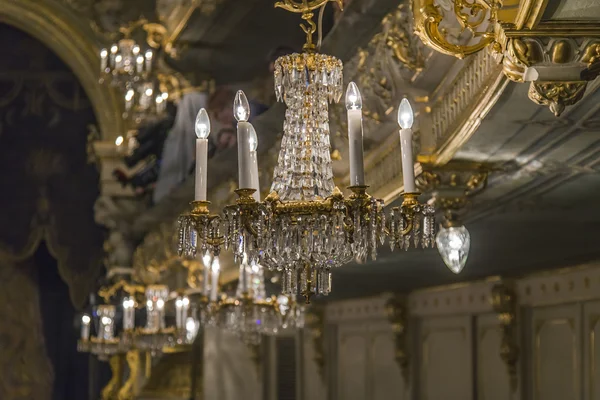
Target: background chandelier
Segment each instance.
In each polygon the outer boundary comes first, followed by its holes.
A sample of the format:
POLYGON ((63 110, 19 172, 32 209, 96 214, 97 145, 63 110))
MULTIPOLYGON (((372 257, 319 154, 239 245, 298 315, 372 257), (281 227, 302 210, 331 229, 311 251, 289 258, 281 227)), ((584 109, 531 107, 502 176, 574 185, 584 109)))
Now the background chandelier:
POLYGON ((403 100, 399 112, 405 195, 401 207, 395 208, 387 221, 383 209, 383 201, 368 195, 364 177, 363 150, 362 99, 356 85, 351 82, 346 92, 346 107, 348 111, 348 132, 350 147, 350 197, 345 197, 335 185, 330 155, 328 103, 339 101, 342 95, 342 62, 331 56, 315 53, 311 38, 317 27, 312 21, 312 10, 325 5, 329 0, 305 1, 301 4, 287 0, 275 5, 300 14, 310 25, 303 28, 307 34, 306 53, 281 56, 275 63, 275 92, 278 99, 287 105, 281 147, 270 193, 262 202, 258 193, 258 169, 256 159, 257 136, 249 121, 250 109, 245 94, 238 90, 233 109, 237 121, 238 163, 239 186, 237 203, 225 207, 221 216, 210 215, 206 198, 207 156, 207 138, 210 132, 210 123, 206 110, 201 110, 196 121, 197 144, 196 191, 191 213, 179 217, 179 253, 191 257, 208 254, 217 258, 222 249, 231 250, 238 261, 246 260, 282 272, 283 294, 293 296, 298 292, 308 301, 314 294, 327 295, 331 290, 331 270, 354 260, 364 262, 368 257, 375 259, 378 247, 389 236, 391 247, 429 246, 434 244, 434 207, 419 203, 415 190, 412 151, 412 111, 407 100, 403 100))
POLYGON ((147 21, 143 19, 132 24, 128 27, 121 27, 120 31, 123 37, 108 48, 104 48, 100 50, 101 73, 100 82, 105 82, 124 90, 136 83, 148 80, 153 69, 154 58, 154 51, 150 48, 144 49, 130 36, 135 29, 147 25, 147 21))

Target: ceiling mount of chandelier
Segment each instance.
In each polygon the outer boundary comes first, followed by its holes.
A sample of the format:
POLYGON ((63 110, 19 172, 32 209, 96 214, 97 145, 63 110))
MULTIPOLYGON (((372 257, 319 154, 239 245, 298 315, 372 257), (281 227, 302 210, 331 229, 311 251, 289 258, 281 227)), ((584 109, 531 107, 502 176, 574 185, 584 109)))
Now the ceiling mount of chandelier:
POLYGON ((249 119, 250 111, 244 92, 238 91, 232 108, 238 123, 237 128, 239 189, 234 192, 238 195, 236 204, 226 206, 220 215, 210 215, 206 198, 207 161, 206 151, 210 125, 207 113, 201 109, 196 122, 197 144, 196 193, 191 212, 179 217, 179 253, 188 257, 211 254, 217 257, 222 250, 232 250, 236 261, 246 260, 282 273, 282 293, 291 297, 299 293, 309 302, 312 295, 328 295, 332 288, 331 271, 355 259, 360 263, 376 258, 378 248, 388 237, 392 249, 434 245, 434 208, 419 202, 415 187, 412 150, 412 135, 413 113, 407 99, 402 100, 398 113, 404 177, 404 202, 386 218, 383 201, 368 194, 364 171, 363 150, 362 101, 357 85, 350 83, 346 92, 346 106, 348 113, 348 132, 350 147, 350 195, 346 198, 335 185, 331 160, 328 104, 339 101, 343 92, 342 62, 334 57, 313 52, 312 35, 315 31, 313 21, 306 18, 313 10, 326 4, 327 0, 297 2, 286 0, 275 5, 302 14, 310 25, 302 27, 307 34, 306 53, 281 56, 275 63, 275 92, 278 99, 287 105, 280 152, 274 175, 270 194, 261 202, 259 191, 256 151, 259 139, 249 119))

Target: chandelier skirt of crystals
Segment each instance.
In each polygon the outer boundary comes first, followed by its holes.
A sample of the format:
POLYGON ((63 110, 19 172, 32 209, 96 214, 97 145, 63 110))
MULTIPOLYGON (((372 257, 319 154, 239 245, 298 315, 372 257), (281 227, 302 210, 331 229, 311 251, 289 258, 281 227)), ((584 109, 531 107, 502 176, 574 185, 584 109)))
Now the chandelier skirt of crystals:
POLYGON ((334 185, 330 151, 330 137, 328 117, 328 102, 338 101, 342 93, 342 63, 333 57, 314 53, 286 55, 277 59, 275 65, 275 90, 278 101, 285 101, 288 108, 285 115, 284 130, 281 147, 271 190, 277 193, 282 201, 293 200, 311 200, 328 197, 333 193, 334 185))

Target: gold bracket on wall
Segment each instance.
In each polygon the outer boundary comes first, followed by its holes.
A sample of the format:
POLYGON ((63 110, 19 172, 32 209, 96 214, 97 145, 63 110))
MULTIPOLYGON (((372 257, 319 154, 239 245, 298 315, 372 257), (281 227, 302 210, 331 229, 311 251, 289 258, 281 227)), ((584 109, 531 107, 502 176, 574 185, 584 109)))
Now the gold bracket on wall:
POLYGON ((325 379, 325 350, 324 341, 325 319, 325 310, 323 306, 313 306, 307 311, 306 321, 306 325, 313 341, 314 351, 314 361, 317 366, 318 373, 323 382, 325 379))
POLYGON ((500 356, 506 365, 510 380, 511 389, 514 393, 517 389, 518 383, 518 378, 517 369, 519 357, 519 348, 517 340, 517 303, 516 292, 512 283, 508 282, 503 282, 495 285, 492 289, 492 303, 494 310, 498 313, 498 317, 502 328, 502 339, 500 351, 500 356))
POLYGON ((400 369, 403 378, 406 385, 410 385, 410 357, 408 353, 408 340, 407 336, 408 326, 408 309, 404 298, 397 296, 395 296, 386 303, 386 311, 390 322, 392 326, 392 330, 394 335, 394 340, 395 346, 394 357, 400 369))

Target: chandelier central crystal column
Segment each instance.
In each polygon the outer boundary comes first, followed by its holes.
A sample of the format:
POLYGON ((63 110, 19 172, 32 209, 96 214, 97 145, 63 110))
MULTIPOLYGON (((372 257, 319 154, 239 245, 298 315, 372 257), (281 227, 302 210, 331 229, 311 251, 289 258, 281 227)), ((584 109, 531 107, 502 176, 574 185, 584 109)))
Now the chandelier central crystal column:
MULTIPOLYGON (((270 193, 262 202, 256 193, 258 189, 255 153, 258 141, 254 128, 249 121, 250 109, 243 91, 237 93, 233 109, 238 125, 238 149, 239 185, 237 203, 224 208, 222 216, 209 214, 204 187, 197 191, 191 213, 180 216, 179 254, 191 257, 208 254, 217 257, 222 248, 234 252, 236 263, 247 259, 248 265, 259 264, 269 269, 282 272, 283 294, 293 297, 299 292, 308 302, 312 295, 328 295, 331 290, 331 270, 354 260, 360 263, 376 258, 378 248, 389 235, 392 246, 406 248, 412 243, 426 247, 434 243, 434 209, 420 203, 415 192, 412 151, 412 111, 406 100, 399 109, 399 121, 402 126, 401 137, 405 192, 403 206, 394 209, 388 224, 385 217, 383 201, 369 195, 364 181, 362 107, 360 93, 354 83, 350 84, 346 93, 351 149, 350 166, 351 176, 349 189, 352 194, 346 198, 335 185, 332 165, 328 111, 329 103, 338 102, 343 94, 343 63, 335 57, 314 52, 312 37, 317 27, 312 20, 312 11, 327 4, 328 0, 296 1, 286 0, 275 5, 297 13, 310 25, 302 27, 308 36, 304 53, 282 56, 275 61, 274 88, 277 99, 287 105, 283 130, 283 137, 270 193)), ((207 113, 200 111, 195 130, 199 138, 206 136, 209 125, 207 113)), ((196 185, 206 185, 206 167, 201 167, 196 185)), ((204 166, 206 156, 199 145, 197 159, 204 166)))

